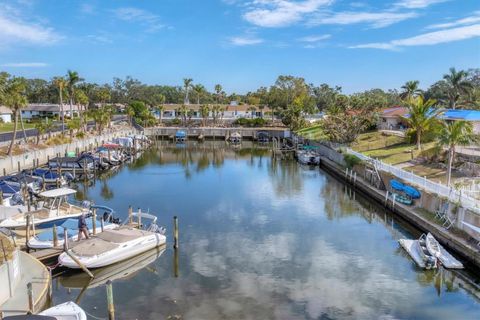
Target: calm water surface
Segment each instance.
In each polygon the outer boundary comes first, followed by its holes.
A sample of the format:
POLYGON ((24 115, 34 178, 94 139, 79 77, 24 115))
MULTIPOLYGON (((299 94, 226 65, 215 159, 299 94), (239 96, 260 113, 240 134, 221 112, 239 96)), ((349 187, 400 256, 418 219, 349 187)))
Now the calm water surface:
POLYGON ((54 298, 56 303, 75 299, 91 316, 106 318, 106 299, 104 281, 112 276, 117 319, 480 319, 480 292, 477 277, 468 272, 428 271, 419 270, 397 243, 398 238, 419 236, 418 232, 396 221, 380 207, 352 192, 323 171, 300 166, 293 161, 274 158, 269 150, 245 144, 239 149, 225 147, 224 143, 206 143, 184 147, 162 145, 115 172, 111 172, 91 186, 78 185, 79 195, 112 207, 125 218, 129 204, 157 214, 160 223, 168 227, 168 246, 117 266, 98 271, 95 279, 90 281, 82 274, 64 275, 56 279, 54 298), (176 255, 172 247, 172 218, 176 214, 180 219, 180 249, 176 255))

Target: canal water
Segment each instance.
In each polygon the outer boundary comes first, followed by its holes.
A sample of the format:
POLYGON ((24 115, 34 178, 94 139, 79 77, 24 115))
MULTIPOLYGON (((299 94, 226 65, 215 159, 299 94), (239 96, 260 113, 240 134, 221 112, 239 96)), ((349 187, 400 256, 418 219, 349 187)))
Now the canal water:
POLYGON ((94 184, 77 186, 79 196, 112 207, 125 219, 129 205, 147 210, 158 216, 160 224, 167 226, 168 245, 117 266, 97 271, 95 279, 91 281, 82 273, 60 275, 54 281, 54 302, 77 301, 94 320, 107 318, 105 281, 112 278, 116 319, 478 319, 480 308, 479 279, 468 271, 420 270, 399 246, 397 239, 420 236, 417 231, 395 219, 381 207, 357 194, 318 168, 303 167, 291 160, 274 157, 268 148, 245 143, 240 147, 229 147, 223 142, 206 142, 202 144, 192 143, 186 146, 165 143, 145 153, 132 163, 99 178, 94 184), (172 218, 178 215, 180 228, 180 246, 177 253, 172 249, 172 218))

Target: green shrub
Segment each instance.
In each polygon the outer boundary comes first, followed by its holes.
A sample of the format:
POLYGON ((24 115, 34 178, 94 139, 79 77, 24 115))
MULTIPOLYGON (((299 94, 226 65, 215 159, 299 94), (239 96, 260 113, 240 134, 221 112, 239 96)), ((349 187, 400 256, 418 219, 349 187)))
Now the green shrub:
POLYGON ((356 156, 351 154, 344 154, 344 160, 348 168, 352 168, 356 165, 358 165, 362 163, 362 160, 356 156))
POLYGON ((233 124, 236 125, 240 126, 253 127, 260 127, 265 125, 266 124, 266 120, 262 118, 256 118, 252 119, 248 118, 239 118, 235 120, 233 124))

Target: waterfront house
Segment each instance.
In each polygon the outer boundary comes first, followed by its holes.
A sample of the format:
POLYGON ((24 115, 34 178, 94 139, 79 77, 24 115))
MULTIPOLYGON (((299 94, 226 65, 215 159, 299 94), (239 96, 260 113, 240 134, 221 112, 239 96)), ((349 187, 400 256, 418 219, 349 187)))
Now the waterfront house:
POLYGON ((447 109, 440 117, 446 121, 456 121, 461 120, 469 122, 472 124, 474 133, 476 134, 480 134, 480 111, 476 110, 451 109, 447 109))
POLYGON ((377 124, 378 130, 402 130, 406 128, 406 125, 403 119, 408 113, 408 108, 400 106, 396 106, 390 108, 384 109, 380 112, 379 119, 377 124))
POLYGON ((8 123, 12 122, 12 111, 8 108, 4 106, 0 105, 0 122, 7 123, 8 123))
MULTIPOLYGON (((31 103, 21 110, 22 115, 23 119, 30 119, 50 117, 51 118, 59 118, 61 114, 61 108, 60 104, 42 103, 31 103)), ((63 112, 65 117, 71 117, 70 110, 70 104, 63 104, 63 112)), ((78 116, 79 112, 82 108, 78 105, 73 105, 72 108, 73 114, 78 116)))

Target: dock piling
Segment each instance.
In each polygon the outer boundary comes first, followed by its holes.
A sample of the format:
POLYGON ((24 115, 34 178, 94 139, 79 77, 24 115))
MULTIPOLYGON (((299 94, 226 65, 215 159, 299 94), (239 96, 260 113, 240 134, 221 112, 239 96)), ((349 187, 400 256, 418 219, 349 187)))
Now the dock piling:
POLYGON ((177 278, 178 278, 179 274, 179 253, 177 248, 175 248, 174 251, 174 277, 177 278))
POLYGON ((142 216, 141 208, 138 208, 138 228, 141 229, 141 214, 142 216))
POLYGON ((178 233, 179 235, 178 226, 178 217, 176 216, 174 216, 174 248, 177 249, 178 249, 179 242, 178 241, 178 233))
POLYGON ((64 227, 64 251, 67 252, 69 248, 68 243, 68 231, 66 227, 64 227))
POLYGON ((113 298, 113 292, 112 281, 110 280, 109 279, 106 283, 107 302, 107 306, 108 310, 109 320, 114 320, 115 318, 115 310, 113 298))
POLYGON ((104 221, 105 220, 101 219, 101 232, 105 231, 104 230, 104 221))
POLYGON ((30 238, 30 228, 31 218, 30 214, 26 214, 26 237, 27 251, 28 253, 29 249, 28 245, 30 238))
POLYGON ((56 247, 58 246, 58 232, 57 227, 54 223, 52 231, 53 233, 53 246, 56 247))
POLYGON ((129 224, 132 224, 133 220, 133 218, 132 214, 133 214, 132 210, 132 206, 130 205, 128 209, 128 214, 129 224))
POLYGON ((94 208, 92 213, 92 223, 93 235, 96 235, 96 208, 94 208))
POLYGON ((29 314, 34 314, 34 301, 33 292, 32 283, 30 282, 28 283, 27 284, 27 292, 29 308, 29 314))

